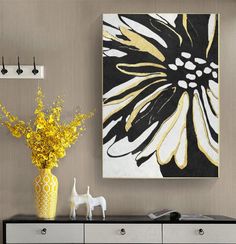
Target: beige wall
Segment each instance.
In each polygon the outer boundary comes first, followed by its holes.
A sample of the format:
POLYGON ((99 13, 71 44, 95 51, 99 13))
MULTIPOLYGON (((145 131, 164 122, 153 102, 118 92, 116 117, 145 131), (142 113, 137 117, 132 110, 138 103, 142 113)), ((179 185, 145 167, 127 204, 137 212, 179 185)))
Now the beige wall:
MULTIPOLYGON (((61 160, 59 168, 54 171, 60 181, 58 210, 58 214, 68 214, 68 200, 72 183, 72 179, 75 175, 79 180, 79 192, 85 191, 87 185, 91 186, 91 193, 104 195, 108 202, 108 214, 145 214, 149 211, 156 208, 173 208, 183 212, 213 213, 231 215, 236 217, 236 153, 235 146, 236 128, 235 117, 236 98, 235 94, 236 84, 235 60, 236 56, 236 1, 228 0, 104 0, 0 0, 0 55, 4 55, 7 63, 14 64, 19 54, 23 63, 30 63, 32 56, 36 56, 38 62, 45 65, 46 71, 46 79, 40 83, 46 94, 46 102, 50 102, 58 95, 64 95, 65 101, 65 118, 69 118, 70 113, 79 106, 83 111, 97 110, 96 116, 88 124, 88 130, 75 146, 70 149, 66 158, 61 160), (210 180, 114 180, 102 179, 101 140, 101 59, 100 55, 101 45, 101 16, 102 12, 200 12, 221 12, 221 175, 220 179, 210 180)), ((32 186, 33 179, 37 173, 36 169, 31 165, 30 154, 23 141, 13 139, 5 129, 0 129, 0 219, 19 213, 29 214, 34 213, 32 186)), ((32 80, 0 80, 0 100, 4 102, 11 111, 18 114, 22 119, 28 119, 32 117, 37 82, 32 80)))

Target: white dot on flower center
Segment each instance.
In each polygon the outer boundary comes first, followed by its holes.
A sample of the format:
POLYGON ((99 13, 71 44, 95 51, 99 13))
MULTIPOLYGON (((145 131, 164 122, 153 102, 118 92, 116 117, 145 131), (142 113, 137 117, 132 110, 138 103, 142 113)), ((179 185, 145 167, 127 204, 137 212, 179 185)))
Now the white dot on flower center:
POLYGON ((203 74, 201 70, 197 70, 196 73, 198 77, 201 77, 202 75, 203 74))
POLYGON ((182 80, 179 80, 178 83, 179 86, 183 88, 187 89, 187 85, 186 81, 182 80))
POLYGON ((208 74, 213 70, 211 68, 207 67, 206 67, 203 72, 206 74, 208 74))
POLYGON ((187 62, 186 62, 184 67, 189 70, 194 70, 196 67, 197 66, 190 61, 189 61, 187 62))
POLYGON ((175 62, 177 66, 183 66, 184 65, 183 61, 179 58, 176 58, 175 62))
POLYGON ((182 52, 181 55, 182 56, 186 58, 190 58, 191 56, 191 54, 186 52, 182 52))
POLYGON ((194 61, 199 64, 205 64, 207 62, 203 59, 199 58, 195 58, 194 61))
POLYGON ((187 73, 186 78, 190 80, 195 80, 196 79, 196 75, 192 74, 188 74, 187 73))
POLYGON ((212 75, 214 78, 217 78, 217 73, 218 72, 214 71, 213 70, 212 75))
POLYGON ((193 82, 190 82, 189 85, 189 87, 193 88, 197 87, 197 83, 193 82))
POLYGON ((217 69, 218 67, 218 65, 213 62, 212 61, 210 65, 213 69, 217 69))
POLYGON ((177 66, 174 64, 170 64, 168 65, 170 69, 175 70, 177 70, 177 66))

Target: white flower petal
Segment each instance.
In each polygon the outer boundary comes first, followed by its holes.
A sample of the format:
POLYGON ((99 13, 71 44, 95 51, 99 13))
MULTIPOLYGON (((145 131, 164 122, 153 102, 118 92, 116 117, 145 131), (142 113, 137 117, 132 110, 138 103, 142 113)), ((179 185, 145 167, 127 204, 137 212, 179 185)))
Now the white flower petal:
POLYGON ((218 152, 211 147, 213 146, 210 145, 204 120, 203 116, 199 102, 197 95, 195 93, 193 100, 193 117, 194 127, 197 138, 198 146, 199 148, 213 164, 217 166, 218 164, 218 152))
POLYGON ((118 29, 105 25, 103 25, 103 31, 106 31, 110 34, 114 36, 121 35, 121 33, 118 29))
POLYGON ((104 104, 103 107, 103 118, 105 121, 107 117, 108 117, 116 111, 117 111, 123 107, 130 102, 133 98, 134 97, 130 97, 125 100, 119 103, 115 104, 104 104))
POLYGON ((111 39, 109 39, 103 36, 103 41, 111 41, 111 39))
POLYGON ((113 121, 106 126, 103 130, 103 138, 107 135, 110 130, 120 121, 121 121, 122 117, 121 117, 118 119, 113 121))
POLYGON ((167 22, 171 25, 175 27, 176 27, 175 23, 176 17, 177 19, 178 14, 176 14, 170 13, 172 14, 167 13, 165 14, 157 14, 164 19, 161 20, 165 19, 166 21, 167 22))
POLYGON ((155 94, 160 93, 158 92, 162 91, 168 87, 172 85, 171 84, 168 84, 164 85, 155 90, 155 91, 141 100, 137 103, 136 104, 134 108, 135 109, 141 104, 145 101, 146 101, 150 98, 155 94))
POLYGON ((210 89, 209 90, 208 88, 207 93, 210 99, 210 101, 214 110, 217 115, 219 115, 219 103, 218 99, 214 96, 210 89))
POLYGON ((187 165, 187 143, 188 145, 187 138, 187 131, 185 127, 184 129, 181 136, 180 143, 178 147, 177 152, 175 154, 175 162, 180 169, 182 169, 186 167, 187 165))
POLYGON ((218 119, 213 113, 209 104, 207 97, 205 88, 202 85, 201 87, 202 91, 203 103, 206 110, 207 116, 209 120, 210 124, 214 131, 218 134, 219 132, 219 126, 218 119))
POLYGON ((107 56, 112 57, 123 57, 127 55, 127 53, 114 49, 110 49, 110 50, 104 52, 107 56))
POLYGON ((175 153, 177 149, 181 138, 181 134, 183 130, 186 126, 186 118, 189 107, 189 97, 187 92, 185 92, 182 96, 180 100, 180 102, 181 110, 179 115, 174 123, 173 127, 171 126, 170 130, 165 134, 160 144, 157 148, 157 152, 158 162, 161 164, 165 164, 169 162, 172 157, 175 153))
POLYGON ((137 139, 132 142, 131 143, 128 139, 128 137, 126 137, 116 142, 109 148, 108 153, 113 156, 119 156, 127 154, 131 152, 140 146, 148 137, 151 134, 158 124, 158 121, 157 121, 144 131, 137 139))
POLYGON ((215 31, 216 14, 211 14, 209 18, 208 27, 208 40, 209 42, 212 37, 215 31))
POLYGON ((126 25, 119 19, 118 14, 103 14, 103 21, 117 28, 118 29, 122 26, 127 28, 127 25, 126 25))
POLYGON ((210 89, 215 97, 218 98, 219 98, 219 94, 218 83, 214 82, 216 81, 210 80, 209 81, 209 85, 210 89))
POLYGON ((140 77, 136 77, 134 78, 133 78, 117 86, 116 86, 103 95, 103 98, 106 99, 116 95, 117 94, 121 92, 126 90, 129 87, 137 83, 140 79, 140 77))
POLYGON ((152 102, 147 103, 139 112, 140 113, 144 112, 148 107, 151 103, 152 102))
POLYGON ((158 14, 150 14, 148 15, 155 19, 159 20, 166 23, 167 25, 168 23, 165 19, 161 18, 158 14))
POLYGON ((157 148, 157 146, 161 141, 161 140, 165 135, 166 131, 168 131, 169 130, 171 126, 177 118, 178 114, 179 115, 181 107, 179 104, 176 110, 168 119, 163 122, 161 126, 157 132, 154 136, 152 141, 145 147, 143 151, 139 154, 138 155, 136 159, 137 160, 141 159, 142 157, 146 157, 155 152, 157 148))
POLYGON ((215 141, 212 136, 210 131, 209 126, 205 112, 203 106, 203 104, 200 98, 199 94, 197 90, 196 91, 195 89, 194 94, 197 95, 198 101, 201 109, 203 120, 204 118, 204 122, 207 132, 208 139, 211 146, 217 151, 219 148, 218 142, 215 141))
POLYGON ((165 41, 158 35, 143 25, 137 22, 132 20, 125 17, 122 17, 122 20, 127 24, 134 30, 138 33, 146 36, 147 37, 151 38, 155 40, 164 47, 167 48, 167 45, 165 41))

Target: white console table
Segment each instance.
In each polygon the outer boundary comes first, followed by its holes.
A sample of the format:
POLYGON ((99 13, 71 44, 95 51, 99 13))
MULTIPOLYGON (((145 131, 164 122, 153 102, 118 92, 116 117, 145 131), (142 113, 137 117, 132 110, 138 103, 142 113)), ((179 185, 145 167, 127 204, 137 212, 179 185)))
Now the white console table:
POLYGON ((19 215, 3 221, 3 244, 32 243, 93 243, 215 243, 236 243, 236 219, 230 218, 223 216, 214 216, 214 220, 210 221, 171 221, 167 219, 152 221, 145 216, 108 216, 104 222, 100 217, 96 217, 91 221, 81 217, 73 221, 65 217, 59 217, 54 220, 42 220, 32 216, 21 216, 19 215))

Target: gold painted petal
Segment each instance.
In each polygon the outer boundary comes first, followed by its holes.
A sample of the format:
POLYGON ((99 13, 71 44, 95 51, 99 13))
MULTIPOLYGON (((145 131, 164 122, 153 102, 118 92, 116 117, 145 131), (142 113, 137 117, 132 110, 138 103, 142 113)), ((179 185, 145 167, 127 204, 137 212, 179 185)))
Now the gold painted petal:
POLYGON ((124 27, 121 27, 120 29, 123 34, 124 35, 130 40, 129 45, 132 46, 136 47, 138 49, 143 52, 147 52, 152 55, 154 56, 162 62, 166 61, 164 56, 155 46, 138 34, 132 31, 131 31, 124 27))
POLYGON ((130 75, 137 76, 145 76, 155 74, 158 76, 156 77, 164 77, 168 76, 163 72, 159 72, 158 68, 159 69, 167 69, 163 66, 158 64, 152 63, 140 63, 134 64, 120 63, 116 65, 116 68, 123 73, 130 75), (146 71, 147 72, 142 71, 146 68, 152 69, 152 70, 148 72, 146 71))
POLYGON ((202 111, 200 106, 199 101, 197 94, 194 94, 193 101, 193 117, 194 129, 196 134, 198 146, 199 150, 201 150, 209 160, 210 162, 216 166, 218 166, 219 162, 218 161, 218 152, 214 150, 210 144, 209 139, 207 133, 206 125, 204 119, 202 111))
POLYGON ((181 169, 184 169, 187 165, 187 148, 188 144, 187 137, 187 131, 185 127, 184 129, 181 136, 179 145, 177 151, 174 156, 175 156, 175 162, 177 166, 181 169))
POLYGON ((183 26, 186 32, 187 36, 188 36, 192 46, 193 46, 193 42, 191 37, 188 31, 188 22, 187 24, 188 20, 187 14, 183 14, 182 19, 183 26))
POLYGON ((165 132, 160 142, 157 147, 157 154, 158 162, 162 165, 167 164, 171 159, 176 152, 178 148, 184 128, 186 128, 186 118, 189 107, 189 96, 187 92, 184 92, 179 101, 179 105, 178 106, 175 120, 173 122, 165 132))
POLYGON ((209 19, 208 26, 208 45, 206 49, 206 59, 208 56, 209 52, 212 45, 216 29, 216 14, 211 14, 209 19))
POLYGON ((132 124, 132 123, 140 111, 150 102, 155 99, 167 88, 172 84, 168 84, 159 88, 153 93, 147 97, 138 104, 135 107, 127 121, 125 126, 125 130, 127 131, 131 128, 132 124))
POLYGON ((112 35, 108 32, 107 31, 103 31, 103 36, 108 39, 117 41, 118 42, 124 45, 125 45, 137 48, 139 51, 143 52, 147 52, 162 62, 166 61, 165 60, 165 58, 163 54, 151 43, 138 34, 122 26, 121 25, 120 30, 125 37, 129 39, 127 40, 121 39, 116 37, 112 35))
POLYGON ((207 94, 209 98, 214 111, 217 115, 218 118, 219 116, 219 102, 217 98, 215 97, 210 89, 207 89, 207 94))

